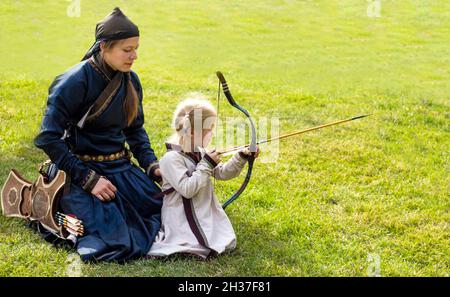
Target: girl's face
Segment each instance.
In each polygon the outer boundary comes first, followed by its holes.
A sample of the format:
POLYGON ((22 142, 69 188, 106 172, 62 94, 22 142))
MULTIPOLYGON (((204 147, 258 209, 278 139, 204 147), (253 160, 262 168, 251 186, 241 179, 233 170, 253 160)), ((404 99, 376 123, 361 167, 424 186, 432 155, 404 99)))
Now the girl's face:
POLYGON ((203 129, 202 136, 203 144, 202 142, 202 147, 207 147, 210 143, 212 139, 213 133, 212 134, 212 129, 203 129))
MULTIPOLYGON (((212 129, 203 129, 202 132, 202 140, 201 147, 205 148, 206 147, 209 145, 212 139, 213 133, 212 134, 212 129)), ((191 134, 191 144, 192 148, 196 147, 195 138, 195 134, 191 134)))
POLYGON ((101 47, 104 59, 109 65, 114 70, 118 70, 122 72, 129 72, 134 62, 137 58, 137 50, 139 46, 139 37, 133 37, 126 39, 120 40, 111 48, 107 49, 102 46, 101 47))

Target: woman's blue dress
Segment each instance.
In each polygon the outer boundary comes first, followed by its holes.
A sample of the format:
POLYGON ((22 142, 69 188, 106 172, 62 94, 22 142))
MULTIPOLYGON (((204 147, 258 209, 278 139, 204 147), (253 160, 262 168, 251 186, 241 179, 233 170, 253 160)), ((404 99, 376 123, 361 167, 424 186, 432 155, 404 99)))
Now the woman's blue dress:
POLYGON ((57 166, 71 177, 70 193, 60 199, 60 206, 66 214, 73 214, 83 221, 85 229, 84 235, 78 239, 76 246, 77 251, 83 260, 112 261, 125 261, 146 255, 149 250, 160 227, 161 199, 152 198, 161 190, 141 169, 125 158, 113 161, 96 162, 92 161, 83 162, 75 155, 103 155, 115 153, 123 149, 126 142, 141 168, 145 169, 158 161, 151 147, 148 136, 143 127, 144 119, 142 104, 142 88, 138 77, 133 71, 129 74, 139 97, 139 113, 133 123, 127 128, 123 105, 126 94, 127 77, 124 76, 119 89, 102 115, 91 123, 87 123, 82 130, 77 131, 76 136, 71 138, 75 143, 71 150, 65 140, 61 138, 69 122, 77 122, 95 101, 108 83, 108 78, 87 60, 76 65, 55 79, 50 88, 47 104, 40 132, 34 140, 35 145, 43 150, 57 166), (82 188, 91 170, 108 178, 118 188, 115 198, 109 202, 103 202, 82 188))

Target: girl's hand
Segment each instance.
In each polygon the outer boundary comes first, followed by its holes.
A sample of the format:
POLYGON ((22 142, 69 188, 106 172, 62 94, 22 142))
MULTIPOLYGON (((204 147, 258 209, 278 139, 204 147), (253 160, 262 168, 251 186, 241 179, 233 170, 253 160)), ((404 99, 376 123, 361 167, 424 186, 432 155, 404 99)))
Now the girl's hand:
POLYGON ((260 153, 260 151, 259 146, 256 146, 256 152, 254 153, 250 152, 249 148, 246 148, 241 151, 245 156, 249 156, 253 154, 254 158, 258 158, 260 153))
POLYGON ((95 196, 100 200, 104 202, 106 202, 110 201, 115 198, 115 193, 117 192, 117 188, 107 179, 104 177, 100 177, 100 178, 92 190, 91 193, 95 196))
POLYGON ((221 159, 221 155, 219 155, 217 151, 215 149, 207 153, 209 157, 213 159, 217 164, 220 163, 221 159))
POLYGON ((154 171, 154 175, 157 177, 159 177, 158 180, 155 181, 161 186, 162 184, 161 172, 159 168, 158 168, 154 171))

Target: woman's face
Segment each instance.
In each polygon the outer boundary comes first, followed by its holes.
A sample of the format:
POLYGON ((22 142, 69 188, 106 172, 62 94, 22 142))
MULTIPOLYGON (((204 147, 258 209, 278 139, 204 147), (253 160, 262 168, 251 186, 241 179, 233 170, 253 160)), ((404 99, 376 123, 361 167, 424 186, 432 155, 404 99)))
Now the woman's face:
POLYGON ((111 48, 107 49, 101 45, 101 49, 103 54, 103 58, 109 65, 109 66, 115 70, 118 70, 122 72, 129 72, 134 62, 137 58, 137 50, 139 46, 139 37, 133 37, 126 39, 118 40, 111 48))

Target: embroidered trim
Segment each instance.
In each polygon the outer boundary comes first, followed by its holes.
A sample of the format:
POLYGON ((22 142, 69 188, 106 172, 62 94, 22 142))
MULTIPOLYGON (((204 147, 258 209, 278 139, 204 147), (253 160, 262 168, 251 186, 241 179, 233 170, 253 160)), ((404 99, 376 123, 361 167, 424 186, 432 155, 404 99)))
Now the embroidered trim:
POLYGON ((118 86, 110 95, 105 101, 103 105, 93 114, 88 116, 86 120, 87 122, 91 122, 100 116, 109 105, 112 100, 112 99, 116 94, 120 86, 120 83, 118 86))
POLYGON ((200 152, 196 153, 188 152, 184 154, 190 157, 190 158, 194 160, 195 164, 198 164, 199 163, 201 159, 201 155, 200 152))
POLYGON ((204 160, 214 168, 219 164, 215 162, 209 155, 205 153, 203 157, 204 160))
POLYGON ((175 190, 172 186, 171 188, 170 188, 159 193, 154 196, 153 197, 153 198, 158 199, 164 198, 167 195, 176 191, 175 190))
POLYGON ((155 174, 155 171, 160 168, 159 164, 156 160, 155 162, 151 163, 148 167, 146 171, 148 177, 149 176, 153 181, 160 182, 162 181, 162 177, 155 174))
POLYGON ((81 185, 84 189, 84 187, 86 184, 92 177, 95 172, 92 170, 90 170, 81 183, 81 185))
POLYGON ((98 181, 100 177, 94 170, 90 170, 86 177, 83 180, 81 184, 81 187, 86 191, 90 193, 98 181))
POLYGON ((102 96, 108 96, 103 102, 101 106, 97 108, 97 107, 100 102, 95 101, 93 108, 95 111, 94 113, 87 116, 86 122, 91 122, 98 118, 110 104, 110 103, 122 84, 122 79, 123 75, 121 72, 117 72, 112 80, 106 77, 102 70, 96 64, 92 56, 88 61, 91 66, 109 82, 104 91, 99 95, 102 96), (105 95, 105 92, 110 92, 108 93, 105 95))
POLYGON ((201 245, 211 250, 211 249, 208 242, 206 237, 201 228, 199 225, 198 220, 196 217, 194 209, 192 204, 192 200, 184 197, 182 197, 183 203, 184 208, 186 217, 191 230, 198 241, 201 245))
POLYGON ((154 172, 155 170, 159 168, 159 164, 156 160, 155 162, 151 163, 147 168, 146 172, 148 176, 151 176, 154 172))
POLYGON ((79 159, 86 162, 89 161, 101 162, 104 161, 112 161, 117 160, 123 158, 131 159, 131 153, 127 150, 125 149, 118 152, 106 155, 76 155, 79 159))
POLYGON ((239 153, 239 155, 240 157, 246 160, 248 160, 249 156, 249 155, 244 154, 241 150, 239 153))
POLYGON ((197 162, 193 157, 188 154, 181 151, 178 151, 178 153, 179 153, 186 158, 192 162, 196 165, 198 164, 198 160, 197 162))
POLYGON ((94 69, 95 70, 107 81, 111 81, 111 80, 98 66, 95 62, 93 57, 91 57, 88 61, 89 63, 94 69))
POLYGON ((166 142, 165 144, 166 148, 168 151, 173 150, 181 152, 182 151, 182 147, 180 145, 168 143, 166 142))

